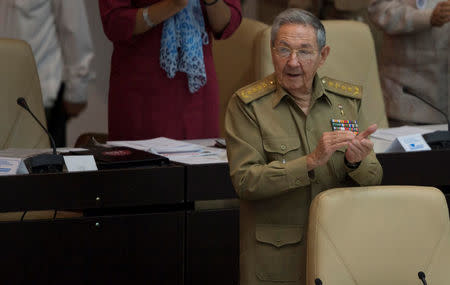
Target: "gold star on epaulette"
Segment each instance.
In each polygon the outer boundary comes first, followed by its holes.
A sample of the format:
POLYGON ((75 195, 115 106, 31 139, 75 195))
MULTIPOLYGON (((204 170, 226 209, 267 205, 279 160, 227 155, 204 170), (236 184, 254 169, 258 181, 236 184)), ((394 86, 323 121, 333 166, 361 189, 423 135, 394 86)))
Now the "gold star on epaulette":
POLYGON ((259 98, 272 92, 276 89, 275 79, 273 75, 270 75, 270 76, 249 85, 238 90, 236 93, 245 104, 249 103, 259 98))
POLYGON ((329 78, 330 77, 323 77, 321 80, 323 85, 326 90, 340 95, 353 98, 360 99, 362 98, 362 86, 356 85, 341 81, 329 78))

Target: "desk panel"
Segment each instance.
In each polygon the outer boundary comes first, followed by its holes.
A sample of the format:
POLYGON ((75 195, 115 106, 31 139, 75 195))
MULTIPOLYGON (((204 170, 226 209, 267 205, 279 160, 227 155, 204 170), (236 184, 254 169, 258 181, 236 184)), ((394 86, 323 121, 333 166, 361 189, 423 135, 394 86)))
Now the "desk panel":
POLYGON ((186 165, 186 201, 212 200, 237 198, 237 196, 233 189, 233 188, 229 174, 229 169, 228 164, 224 163, 219 164, 203 165, 186 165))
POLYGON ((184 226, 185 216, 184 212, 174 212, 126 216, 93 217, 69 220, 41 221, 9 223, 0 224, 2 235, 0 235, 0 252, 2 252, 2 264, 0 268, 0 284, 100 284, 110 285, 137 284, 183 284, 184 234, 184 226))
POLYGON ((187 233, 186 284, 191 285, 203 284, 226 285, 230 285, 239 284, 239 208, 234 209, 228 209, 201 211, 191 211, 187 213, 187 233))
POLYGON ((182 203, 184 199, 184 168, 180 166, 165 166, 163 167, 155 167, 128 169, 107 170, 92 172, 64 173, 52 174, 38 174, 0 177, 0 212, 11 211, 49 209, 82 209, 106 207, 117 207, 160 204, 182 203))
POLYGON ((396 153, 380 153, 376 155, 383 168, 383 177, 382 184, 387 185, 412 185, 435 186, 446 186, 450 185, 450 150, 435 150, 431 151, 396 153))

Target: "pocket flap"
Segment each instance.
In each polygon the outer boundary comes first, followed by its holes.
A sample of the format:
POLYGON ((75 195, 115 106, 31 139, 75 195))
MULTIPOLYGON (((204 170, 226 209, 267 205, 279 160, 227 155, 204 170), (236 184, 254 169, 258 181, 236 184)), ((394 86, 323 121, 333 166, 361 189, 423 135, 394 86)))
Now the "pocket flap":
POLYGON ((303 226, 295 225, 256 225, 256 240, 263 243, 267 243, 273 245, 277 247, 281 247, 286 245, 299 243, 303 237, 303 226))
POLYGON ((300 147, 300 139, 297 137, 282 137, 280 138, 272 137, 270 138, 264 138, 263 141, 263 145, 264 149, 268 152, 272 152, 284 154, 300 147))

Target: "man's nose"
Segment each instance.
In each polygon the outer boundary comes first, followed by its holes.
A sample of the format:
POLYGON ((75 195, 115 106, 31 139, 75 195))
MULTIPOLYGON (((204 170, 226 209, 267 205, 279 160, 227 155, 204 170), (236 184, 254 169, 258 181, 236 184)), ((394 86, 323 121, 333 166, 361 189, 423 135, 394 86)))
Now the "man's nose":
POLYGON ((287 63, 290 66, 299 66, 301 65, 295 52, 292 52, 289 57, 287 63))

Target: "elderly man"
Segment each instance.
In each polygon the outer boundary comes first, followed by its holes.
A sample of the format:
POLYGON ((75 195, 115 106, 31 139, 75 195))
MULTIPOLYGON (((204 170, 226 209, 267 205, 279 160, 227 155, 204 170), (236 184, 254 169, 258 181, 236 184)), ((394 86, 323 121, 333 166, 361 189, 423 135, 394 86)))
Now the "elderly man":
POLYGON ((319 78, 316 71, 325 61, 331 49, 325 45, 325 30, 320 21, 311 13, 296 9, 287 9, 276 18, 272 27, 272 57, 275 71, 273 75, 237 91, 230 100, 226 117, 227 148, 232 182, 241 200, 240 215, 240 262, 241 284, 305 284, 305 235, 308 211, 311 199, 319 192, 333 187, 355 185, 373 185, 381 183, 382 169, 373 152, 373 144, 367 137, 377 129, 375 124, 358 134, 358 120, 364 115, 359 112, 363 91, 361 87, 327 78, 319 78))
POLYGON ((371 0, 368 10, 371 20, 384 32, 383 43, 380 60, 380 69, 381 81, 386 104, 386 108, 391 127, 406 124, 427 124, 446 123, 445 117, 428 105, 425 101, 438 108, 449 116, 450 103, 449 88, 449 75, 450 51, 449 47, 450 25, 450 0, 371 0))

